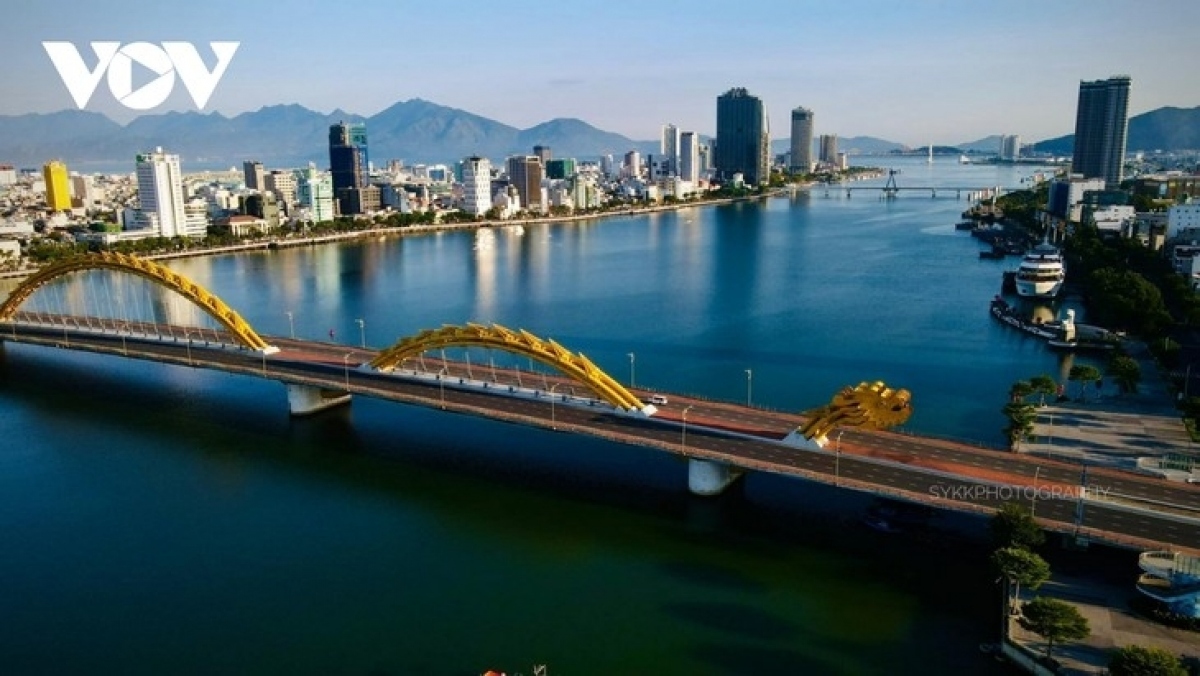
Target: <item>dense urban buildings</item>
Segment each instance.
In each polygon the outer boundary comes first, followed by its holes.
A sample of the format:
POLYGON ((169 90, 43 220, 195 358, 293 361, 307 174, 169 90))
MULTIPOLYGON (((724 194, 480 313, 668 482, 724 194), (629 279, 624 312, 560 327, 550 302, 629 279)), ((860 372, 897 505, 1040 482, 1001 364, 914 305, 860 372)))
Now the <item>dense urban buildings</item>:
POLYGON ((717 131, 716 148, 714 166, 720 176, 727 180, 740 173, 747 184, 754 185, 765 183, 769 180, 769 125, 765 106, 761 99, 748 93, 745 88, 733 88, 718 97, 716 123, 717 131))
POLYGON ((43 166, 43 176, 45 183, 46 205, 50 211, 69 211, 72 207, 68 173, 65 164, 60 161, 50 161, 43 166))
POLYGON ((813 131, 814 115, 812 111, 802 107, 796 107, 791 114, 791 135, 789 168, 792 173, 801 174, 810 172, 813 166, 812 159, 813 131))
POLYGON ((1115 76, 1106 80, 1084 81, 1080 83, 1075 130, 1072 172, 1088 178, 1103 178, 1108 189, 1116 189, 1122 180, 1128 121, 1128 102, 1131 80, 1129 76, 1115 76))

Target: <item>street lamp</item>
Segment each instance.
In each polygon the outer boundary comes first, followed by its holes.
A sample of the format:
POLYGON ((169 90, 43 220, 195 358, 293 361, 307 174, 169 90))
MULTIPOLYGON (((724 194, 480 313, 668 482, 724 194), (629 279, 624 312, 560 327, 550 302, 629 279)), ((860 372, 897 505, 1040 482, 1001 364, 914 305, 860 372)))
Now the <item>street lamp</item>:
POLYGON ((687 413, 694 405, 688 405, 683 409, 682 414, 681 443, 681 452, 686 456, 686 440, 687 418, 687 413))
POLYGON ((555 405, 554 400, 554 392, 557 387, 563 383, 556 383, 550 388, 549 392, 551 412, 552 422, 552 429, 556 429, 555 405))
MULTIPOLYGON (((122 345, 122 353, 126 356, 128 356, 128 353, 126 341, 126 334, 129 330, 129 326, 127 320, 121 325, 124 327, 124 331, 120 332, 121 339, 122 345)), ((14 325, 15 328, 15 322, 14 325)))
POLYGON ((835 486, 840 486, 840 442, 845 430, 839 430, 839 431, 835 439, 835 486))
POLYGON ((1040 466, 1035 467, 1035 473, 1033 481, 1033 490, 1031 496, 1031 517, 1036 516, 1036 502, 1038 490, 1038 479, 1040 475, 1040 466))
POLYGON ((746 376, 747 388, 747 407, 750 407, 752 403, 752 369, 746 369, 745 372, 746 376))
POLYGON ((363 319, 360 318, 355 320, 360 329, 360 338, 361 346, 364 350, 366 348, 365 335, 365 323, 363 319))
POLYGON ((344 368, 345 388, 348 393, 349 390, 349 376, 348 363, 351 356, 353 356, 353 353, 346 353, 343 358, 344 368))
POLYGON ((284 312, 288 318, 289 324, 289 335, 291 339, 295 339, 294 323, 293 312, 289 311, 284 312))
POLYGON ((191 344, 192 344, 190 331, 185 330, 185 335, 187 354, 187 361, 190 366, 194 366, 191 350, 191 344))
POLYGON ((631 388, 635 387, 635 355, 632 351, 628 355, 630 366, 630 386, 631 388))

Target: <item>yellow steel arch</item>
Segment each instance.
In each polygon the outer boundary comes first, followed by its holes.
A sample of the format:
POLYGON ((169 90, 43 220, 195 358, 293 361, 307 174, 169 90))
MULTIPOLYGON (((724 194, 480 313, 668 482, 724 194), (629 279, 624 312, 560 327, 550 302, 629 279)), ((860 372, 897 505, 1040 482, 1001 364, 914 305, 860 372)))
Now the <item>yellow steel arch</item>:
POLYGON ((269 346, 238 313, 228 306, 218 297, 184 276, 160 264, 134 256, 111 252, 100 252, 71 257, 44 267, 23 281, 8 297, 0 307, 0 321, 11 321, 22 304, 38 289, 56 278, 78 271, 94 269, 107 269, 128 273, 153 281, 161 286, 181 295, 195 304, 229 330, 237 342, 253 350, 270 350, 269 346))
POLYGON ((380 353, 369 365, 377 369, 395 368, 405 360, 430 350, 449 347, 481 347, 498 349, 525 356, 556 369, 588 388, 603 400, 620 409, 632 411, 644 409, 644 403, 583 355, 571 352, 553 340, 543 340, 524 330, 514 331, 498 325, 485 326, 469 323, 463 326, 447 325, 439 329, 430 329, 405 338, 380 353))

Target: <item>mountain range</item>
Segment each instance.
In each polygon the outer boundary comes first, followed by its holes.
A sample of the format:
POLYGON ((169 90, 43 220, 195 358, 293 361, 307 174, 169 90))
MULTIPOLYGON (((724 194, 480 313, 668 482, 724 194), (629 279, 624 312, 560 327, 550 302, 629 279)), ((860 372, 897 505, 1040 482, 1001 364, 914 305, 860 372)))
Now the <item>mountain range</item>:
MULTIPOLYGON (((86 172, 88 164, 131 164, 135 154, 160 146, 181 156, 185 169, 239 165, 245 159, 256 159, 271 167, 302 166, 311 160, 323 168, 327 163, 327 127, 340 121, 367 123, 370 156, 377 165, 398 158, 409 164, 421 162, 451 162, 469 155, 481 155, 497 161, 511 154, 530 154, 534 145, 549 145, 555 157, 595 158, 608 153, 619 156, 633 149, 648 155, 659 152, 659 141, 640 141, 596 128, 579 119, 555 118, 524 130, 465 111, 418 99, 401 101, 368 118, 338 110, 325 115, 296 104, 271 106, 227 118, 219 113, 177 112, 141 116, 123 126, 98 113, 77 110, 0 117, 0 163, 37 167, 55 157, 86 172)), ((1200 149, 1200 109, 1161 108, 1129 119, 1129 149, 1200 149)), ((902 144, 866 136, 839 138, 839 149, 850 154, 879 154, 908 148, 902 144)), ((1040 142, 1035 147, 1059 154, 1070 154, 1072 135, 1040 142)), ((997 136, 959 145, 961 149, 996 150, 997 136)), ((771 149, 777 153, 787 152, 788 140, 775 140, 771 149)))

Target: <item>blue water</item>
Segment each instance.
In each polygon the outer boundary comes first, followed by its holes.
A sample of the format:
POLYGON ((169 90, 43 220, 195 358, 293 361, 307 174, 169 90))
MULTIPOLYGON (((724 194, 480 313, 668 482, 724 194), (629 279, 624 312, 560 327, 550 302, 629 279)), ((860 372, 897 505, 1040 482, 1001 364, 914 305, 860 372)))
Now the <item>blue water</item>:
MULTIPOLYGON (((0 520, 0 657, 8 673, 379 673, 474 674, 491 667, 528 673, 533 663, 549 663, 551 673, 988 673, 974 645, 992 638, 995 589, 985 569, 986 548, 950 537, 933 541, 891 537, 859 527, 864 499, 838 490, 759 474, 717 501, 687 496, 683 464, 655 452, 369 400, 303 421, 287 417, 282 386, 254 379, 9 344, 0 375, 0 520)), ((361 317, 368 343, 378 346, 442 323, 496 322, 557 339, 627 381, 633 352, 638 383, 742 401, 786 410, 823 404, 841 386, 875 378, 914 392, 913 430, 999 444, 1000 408, 1013 379, 1064 368, 1041 344, 992 322, 986 309, 1009 262, 978 261, 976 242, 952 229, 966 202, 915 195, 888 201, 816 191, 791 198, 565 225, 454 233, 170 262, 215 292, 263 332, 286 335, 291 311, 297 335, 358 343, 361 317)), ((900 183, 1016 185, 1015 169, 909 163, 900 183)))

